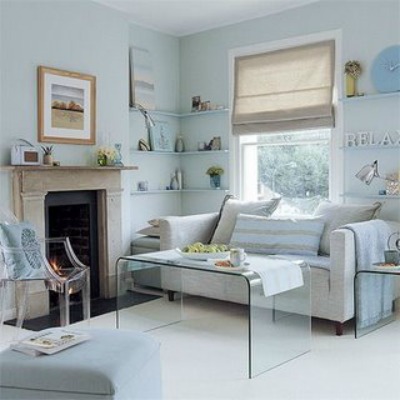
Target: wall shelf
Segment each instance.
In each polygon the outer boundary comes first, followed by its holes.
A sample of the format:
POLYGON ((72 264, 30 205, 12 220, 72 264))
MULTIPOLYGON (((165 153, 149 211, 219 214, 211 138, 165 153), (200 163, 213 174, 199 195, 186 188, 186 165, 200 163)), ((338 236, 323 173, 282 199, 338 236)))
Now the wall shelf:
POLYGON ((400 150, 400 145, 368 145, 364 146, 343 146, 339 148, 342 149, 346 151, 350 151, 367 150, 377 150, 392 149, 396 149, 400 150))
POLYGON ((181 192, 180 190, 167 190, 163 189, 165 190, 155 190, 139 191, 135 190, 130 193, 132 196, 141 195, 149 195, 168 194, 177 194, 181 192))
MULTIPOLYGON (((222 114, 226 113, 230 110, 226 108, 223 108, 225 109, 214 110, 185 113, 178 113, 166 111, 158 110, 147 110, 150 115, 155 114, 153 115, 157 115, 168 116, 178 118, 183 118, 196 116, 207 115, 218 114, 222 114)), ((130 112, 138 112, 140 111, 133 107, 130 107, 130 112)))
POLYGON ((400 92, 391 92, 387 93, 383 93, 367 94, 362 96, 346 97, 338 100, 344 103, 350 103, 354 102, 372 100, 385 98, 396 97, 400 97, 400 92))
POLYGON ((194 189, 182 189, 181 192, 186 193, 204 192, 229 192, 229 189, 225 188, 215 189, 198 189, 192 188, 194 189))
POLYGON ((197 155, 209 155, 228 154, 230 150, 224 149, 226 150, 221 150, 199 151, 192 151, 178 152, 156 151, 146 151, 134 150, 130 150, 130 153, 133 154, 156 156, 163 155, 176 156, 197 155))
POLYGON ((352 192, 346 192, 342 194, 339 196, 344 197, 362 198, 381 199, 396 199, 400 200, 400 195, 391 195, 367 194, 363 194, 352 192))
POLYGON ((177 154, 181 156, 190 155, 209 155, 224 154, 228 154, 229 152, 229 150, 225 149, 223 150, 214 150, 196 151, 189 151, 178 153, 177 154))
POLYGON ((205 111, 201 111, 186 113, 180 114, 180 117, 183 118, 189 117, 200 116, 216 114, 223 114, 228 112, 230 110, 226 108, 222 108, 224 109, 213 110, 205 111))
POLYGON ((191 189, 187 188, 189 189, 175 190, 154 190, 140 191, 134 190, 129 193, 133 196, 140 195, 148 195, 169 194, 188 193, 205 192, 217 192, 221 193, 222 192, 226 193, 230 190, 226 188, 216 189, 194 189, 196 188, 191 189))

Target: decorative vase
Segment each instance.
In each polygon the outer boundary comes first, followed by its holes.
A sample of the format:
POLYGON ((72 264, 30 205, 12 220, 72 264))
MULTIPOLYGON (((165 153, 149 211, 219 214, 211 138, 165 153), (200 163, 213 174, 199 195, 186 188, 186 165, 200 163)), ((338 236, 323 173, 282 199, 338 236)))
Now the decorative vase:
POLYGON ((122 167, 124 164, 122 162, 121 147, 123 146, 119 143, 116 143, 114 146, 116 150, 116 154, 114 160, 114 164, 112 165, 122 167))
POLYGON ((180 190, 183 188, 182 174, 182 171, 179 169, 177 169, 175 175, 177 182, 179 191, 180 190))
POLYGON ((106 157, 106 165, 109 166, 115 166, 115 160, 112 158, 106 157))
POLYGON ((178 190, 179 188, 178 180, 177 179, 175 174, 171 174, 170 186, 170 190, 178 190))
POLYGON ((220 189, 221 183, 220 184, 221 178, 221 176, 219 175, 210 175, 210 184, 211 188, 216 189, 220 189))
POLYGON ((356 95, 356 78, 349 74, 347 74, 346 77, 346 96, 348 97, 352 97, 356 95))
POLYGON ((48 154, 43 156, 43 164, 46 165, 53 165, 53 160, 54 162, 53 155, 49 154, 48 154))
POLYGON ((182 136, 178 136, 178 137, 175 144, 175 152, 184 152, 185 150, 185 148, 183 138, 182 136))
POLYGON ((100 166, 106 166, 107 164, 107 157, 104 155, 98 155, 97 160, 97 164, 100 166))

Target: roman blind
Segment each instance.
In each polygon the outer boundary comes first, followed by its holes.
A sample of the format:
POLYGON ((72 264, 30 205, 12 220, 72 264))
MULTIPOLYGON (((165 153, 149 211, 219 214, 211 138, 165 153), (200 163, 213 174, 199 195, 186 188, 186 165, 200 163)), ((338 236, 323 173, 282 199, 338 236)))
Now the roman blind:
POLYGON ((334 117, 332 101, 334 78, 334 40, 252 55, 235 58, 235 80, 232 122, 233 126, 233 133, 239 135, 316 128, 334 127, 334 117))

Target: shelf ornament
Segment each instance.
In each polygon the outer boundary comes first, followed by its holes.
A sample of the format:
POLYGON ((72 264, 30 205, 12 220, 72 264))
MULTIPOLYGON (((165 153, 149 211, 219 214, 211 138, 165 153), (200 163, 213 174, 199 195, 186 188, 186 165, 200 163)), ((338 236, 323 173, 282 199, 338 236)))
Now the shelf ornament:
POLYGON ((206 174, 210 176, 210 184, 211 188, 216 189, 220 189, 221 187, 221 176, 224 172, 224 168, 217 166, 212 166, 207 169, 206 174))
POLYGON ((346 96, 348 97, 352 97, 357 95, 357 93, 356 84, 357 80, 361 74, 362 70, 360 62, 355 60, 351 60, 347 62, 346 62, 344 71, 346 76, 346 96))

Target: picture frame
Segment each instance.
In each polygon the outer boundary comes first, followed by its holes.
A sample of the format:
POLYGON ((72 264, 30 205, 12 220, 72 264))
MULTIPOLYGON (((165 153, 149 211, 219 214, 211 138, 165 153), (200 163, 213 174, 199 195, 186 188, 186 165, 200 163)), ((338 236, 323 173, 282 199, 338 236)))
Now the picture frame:
POLYGON ((152 151, 157 151, 174 152, 174 144, 172 140, 170 129, 167 121, 159 121, 155 120, 155 126, 150 129, 150 145, 152 151))
POLYGON ((96 76, 62 70, 43 66, 38 66, 38 142, 45 142, 71 144, 95 144, 96 140, 95 136, 96 122, 96 76))

